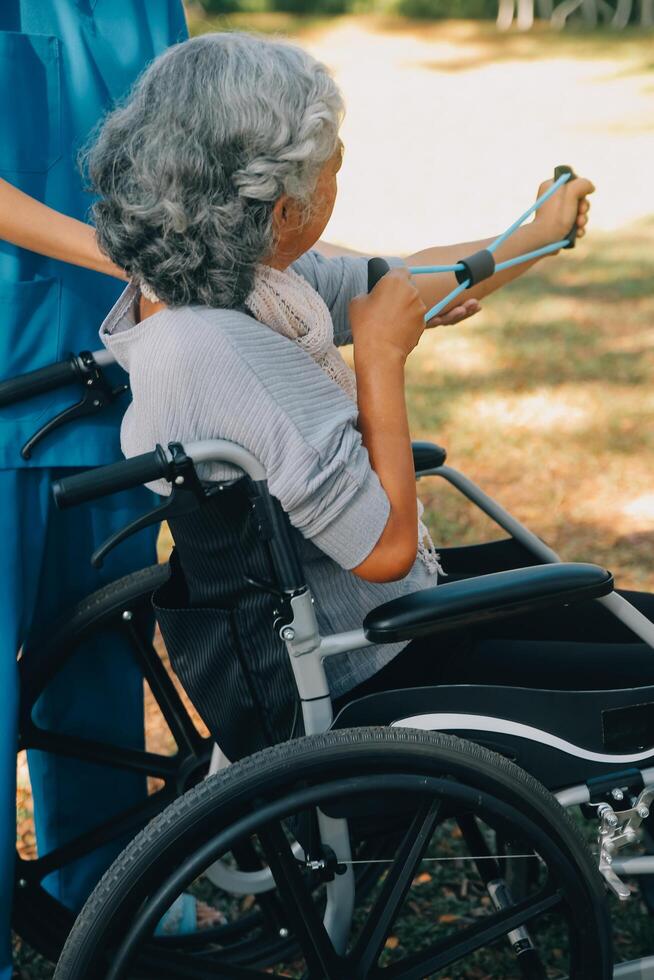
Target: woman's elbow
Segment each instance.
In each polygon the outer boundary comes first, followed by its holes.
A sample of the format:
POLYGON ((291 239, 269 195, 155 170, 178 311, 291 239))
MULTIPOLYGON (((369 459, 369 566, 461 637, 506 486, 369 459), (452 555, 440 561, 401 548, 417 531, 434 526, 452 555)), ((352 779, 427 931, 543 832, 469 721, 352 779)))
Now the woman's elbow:
POLYGON ((417 546, 417 539, 398 544, 391 547, 378 545, 361 564, 352 569, 353 573, 364 580, 377 583, 385 583, 399 580, 405 578, 412 568, 416 558, 417 546))

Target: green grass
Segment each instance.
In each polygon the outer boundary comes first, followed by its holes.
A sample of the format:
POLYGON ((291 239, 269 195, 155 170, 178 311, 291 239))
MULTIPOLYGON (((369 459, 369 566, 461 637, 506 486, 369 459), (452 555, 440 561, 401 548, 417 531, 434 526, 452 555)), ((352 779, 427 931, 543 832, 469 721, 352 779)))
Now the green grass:
MULTIPOLYGON (((541 267, 494 297, 477 322, 455 330, 439 330, 422 341, 420 354, 415 356, 408 370, 409 404, 414 437, 435 439, 449 449, 451 463, 466 472, 566 557, 608 564, 623 587, 654 588, 654 503, 651 480, 654 434, 654 222, 645 222, 630 233, 596 236, 592 252, 580 251, 541 267)), ((443 544, 479 540, 493 535, 486 519, 433 481, 420 492, 430 510, 435 538, 443 544)))

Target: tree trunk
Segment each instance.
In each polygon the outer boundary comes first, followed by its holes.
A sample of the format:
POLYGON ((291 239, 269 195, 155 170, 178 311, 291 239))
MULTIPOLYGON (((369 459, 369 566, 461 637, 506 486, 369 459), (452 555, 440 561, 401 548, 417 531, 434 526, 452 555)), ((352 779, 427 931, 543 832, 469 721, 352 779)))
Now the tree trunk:
POLYGON ((578 9, 583 0, 565 0, 557 6, 554 11, 551 18, 551 26, 555 29, 560 30, 564 28, 568 17, 578 9))
POLYGON ((615 13, 610 25, 615 29, 622 30, 628 25, 632 11, 632 0, 618 0, 615 13))
POLYGON ((514 0, 499 0, 498 13, 496 23, 498 30, 505 31, 509 29, 513 21, 514 13, 514 0))
POLYGON ((590 27, 597 27, 598 15, 596 0, 582 0, 581 8, 582 10, 582 14, 585 24, 590 27))
POLYGON ((517 4, 518 8, 517 13, 517 23, 519 30, 524 31, 531 29, 534 21, 534 0, 517 0, 517 4))

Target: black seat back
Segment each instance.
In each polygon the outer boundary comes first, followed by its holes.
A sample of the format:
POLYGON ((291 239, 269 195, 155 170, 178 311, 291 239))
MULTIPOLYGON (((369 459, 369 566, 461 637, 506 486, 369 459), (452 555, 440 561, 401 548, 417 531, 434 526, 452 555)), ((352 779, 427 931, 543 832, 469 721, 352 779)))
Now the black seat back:
POLYGON ((215 492, 199 509, 169 522, 175 546, 171 559, 169 581, 152 597, 155 611, 173 668, 206 725, 231 762, 302 732, 302 722, 294 679, 286 647, 272 628, 276 598, 248 583, 247 576, 263 582, 271 579, 270 561, 265 546, 254 530, 245 479, 215 492))

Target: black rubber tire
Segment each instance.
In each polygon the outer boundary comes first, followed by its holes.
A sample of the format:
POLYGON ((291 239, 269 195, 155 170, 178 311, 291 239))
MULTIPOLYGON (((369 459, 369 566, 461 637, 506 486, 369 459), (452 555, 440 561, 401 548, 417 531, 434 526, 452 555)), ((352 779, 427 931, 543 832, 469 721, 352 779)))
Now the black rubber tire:
POLYGON ((102 625, 122 610, 144 600, 149 606, 151 594, 167 580, 169 573, 167 564, 158 564, 141 569, 110 583, 87 596, 60 616, 55 623, 47 624, 32 637, 29 650, 19 660, 21 699, 21 709, 36 687, 42 687, 52 673, 52 667, 69 649, 72 642, 76 642, 87 633, 102 625))
MULTIPOLYGON (((277 799, 296 784, 306 786, 349 775, 400 772, 421 775, 446 775, 513 805, 550 839, 573 868, 585 903, 580 948, 584 949, 584 962, 569 980, 609 980, 612 974, 611 931, 605 888, 586 845, 566 812, 540 783, 506 759, 482 747, 448 735, 404 729, 362 728, 341 730, 295 740, 267 749, 208 779, 180 797, 146 827, 112 865, 89 898, 67 940, 55 973, 55 980, 101 980, 105 972, 102 964, 111 935, 121 935, 145 897, 177 867, 182 856, 195 850, 227 826, 243 808, 270 795, 277 799)), ((151 976, 139 969, 138 976, 151 976)))

